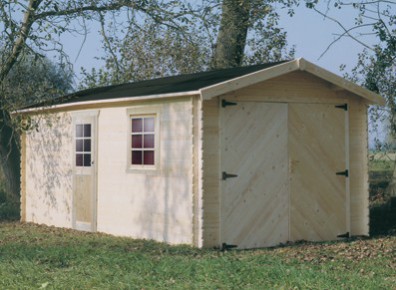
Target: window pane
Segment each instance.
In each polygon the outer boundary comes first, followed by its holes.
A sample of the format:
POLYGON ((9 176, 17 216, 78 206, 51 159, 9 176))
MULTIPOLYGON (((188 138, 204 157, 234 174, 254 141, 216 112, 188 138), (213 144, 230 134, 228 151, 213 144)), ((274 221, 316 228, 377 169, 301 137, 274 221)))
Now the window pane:
POLYGON ((148 135, 144 135, 144 148, 154 148, 154 134, 150 134, 148 135))
POLYGON ((134 133, 138 132, 142 132, 142 118, 133 118, 132 121, 132 132, 134 133))
POLYGON ((86 167, 90 167, 91 165, 91 154, 84 154, 84 166, 86 167))
POLYGON ((132 164, 140 164, 138 165, 142 164, 142 151, 132 151, 132 164))
POLYGON ((91 152, 91 140, 89 139, 85 139, 84 142, 84 152, 91 152))
POLYGON ((91 124, 85 124, 84 127, 84 137, 91 137, 91 124))
POLYGON ((154 123, 154 118, 145 118, 144 121, 144 131, 147 132, 154 132, 155 122, 154 123))
POLYGON ((142 148, 142 135, 132 135, 132 148, 142 148))
POLYGON ((76 125, 76 137, 83 137, 83 125, 76 125))
POLYGON ((76 166, 83 166, 83 155, 81 154, 76 154, 76 166))
POLYGON ((77 141, 76 139, 76 152, 82 152, 83 150, 83 141, 82 139, 78 139, 77 141))
POLYGON ((144 164, 147 165, 154 165, 154 151, 144 151, 144 164))

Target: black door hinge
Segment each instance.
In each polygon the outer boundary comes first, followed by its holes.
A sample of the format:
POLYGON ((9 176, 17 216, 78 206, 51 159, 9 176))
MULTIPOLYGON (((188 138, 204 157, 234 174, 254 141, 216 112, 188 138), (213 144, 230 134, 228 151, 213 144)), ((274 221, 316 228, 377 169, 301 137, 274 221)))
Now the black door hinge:
POLYGON ((224 99, 222 99, 221 107, 222 106, 224 108, 228 106, 234 106, 238 104, 235 102, 230 102, 224 99))
POLYGON ((348 111, 348 104, 344 103, 346 104, 339 105, 336 105, 335 108, 344 109, 342 110, 348 111))
POLYGON ((237 247, 237 245, 230 245, 226 243, 223 243, 221 247, 221 251, 224 251, 232 249, 237 247))
POLYGON ((222 172, 222 180, 225 180, 229 178, 234 178, 239 176, 235 174, 229 174, 225 172, 222 172))
POLYGON ((336 175, 345 176, 345 177, 349 177, 349 171, 348 170, 344 170, 346 171, 336 172, 336 175))
POLYGON ((350 237, 350 233, 348 232, 344 234, 337 235, 337 238, 349 238, 350 237))

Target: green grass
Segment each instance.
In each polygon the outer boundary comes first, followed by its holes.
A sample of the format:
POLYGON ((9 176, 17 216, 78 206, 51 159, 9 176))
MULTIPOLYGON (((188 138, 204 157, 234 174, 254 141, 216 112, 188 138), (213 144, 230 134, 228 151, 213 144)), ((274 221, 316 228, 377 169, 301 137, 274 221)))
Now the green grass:
POLYGON ((0 224, 0 289, 26 289, 39 288, 60 289, 201 289, 285 289, 393 289, 396 284, 396 237, 385 237, 369 240, 356 240, 345 242, 306 244, 298 244, 270 249, 222 252, 214 250, 200 250, 185 246, 171 246, 150 241, 135 240, 94 233, 84 233, 57 228, 8 222, 0 224))

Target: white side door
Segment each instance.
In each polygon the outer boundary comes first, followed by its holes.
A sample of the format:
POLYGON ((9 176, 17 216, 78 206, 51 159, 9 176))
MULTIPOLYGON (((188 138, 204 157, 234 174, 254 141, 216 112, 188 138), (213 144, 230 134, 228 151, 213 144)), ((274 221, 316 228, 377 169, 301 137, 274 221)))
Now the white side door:
POLYGON ((73 228, 86 231, 96 231, 96 225, 97 195, 96 193, 97 173, 97 123, 98 111, 84 112, 73 115, 73 134, 74 148, 73 165, 74 169, 73 176, 73 228))

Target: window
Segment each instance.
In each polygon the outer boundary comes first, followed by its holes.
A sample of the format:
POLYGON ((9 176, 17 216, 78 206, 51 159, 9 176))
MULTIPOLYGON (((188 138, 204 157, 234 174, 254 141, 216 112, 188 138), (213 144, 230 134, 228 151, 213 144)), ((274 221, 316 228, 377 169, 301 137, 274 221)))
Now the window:
POLYGON ((76 148, 75 153, 76 151, 76 163, 75 163, 77 167, 90 167, 91 165, 91 124, 76 124, 76 128, 75 132, 76 132, 75 140, 76 144, 75 143, 76 148))
POLYGON ((148 116, 131 117, 131 165, 156 165, 155 155, 156 135, 155 137, 156 123, 156 118, 153 114, 148 116))

